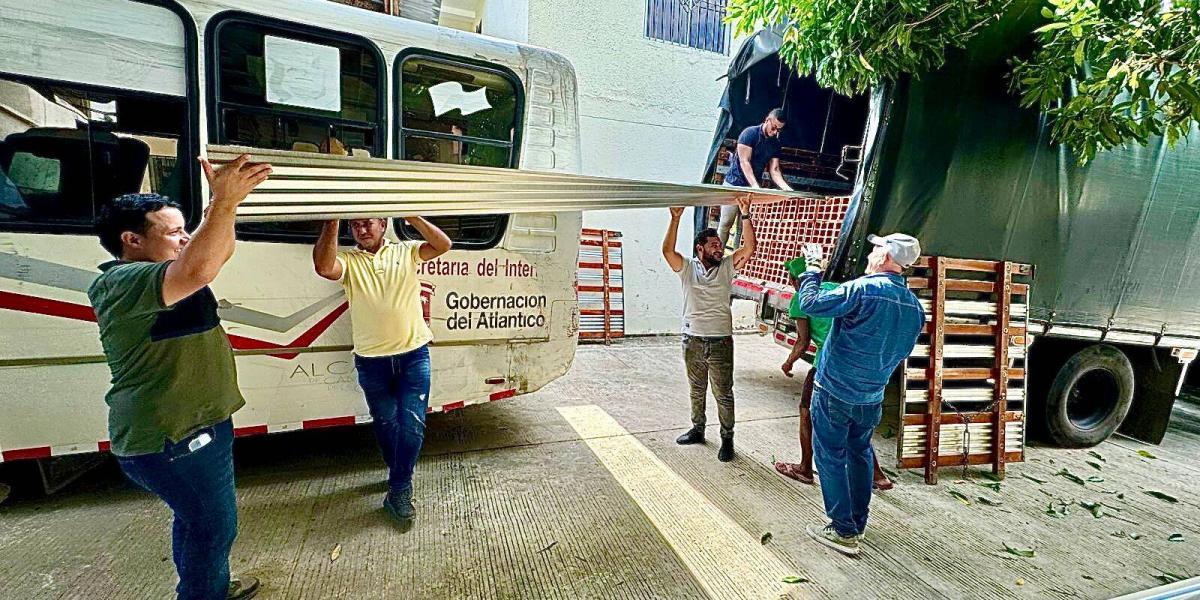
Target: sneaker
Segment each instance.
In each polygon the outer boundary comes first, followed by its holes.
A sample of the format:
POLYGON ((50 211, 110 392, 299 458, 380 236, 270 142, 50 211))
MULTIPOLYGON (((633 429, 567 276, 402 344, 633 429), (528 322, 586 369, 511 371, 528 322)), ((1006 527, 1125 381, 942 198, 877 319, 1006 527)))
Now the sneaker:
POLYGON ((704 427, 695 426, 677 438, 676 442, 680 445, 702 444, 704 441, 704 427))
POLYGON ((260 583, 257 578, 250 576, 233 577, 229 584, 226 600, 248 600, 254 597, 259 592, 260 583))
POLYGON ((848 556, 857 556, 860 552, 860 547, 859 536, 844 537, 838 534, 831 524, 823 527, 812 525, 808 526, 806 530, 810 537, 811 537, 819 543, 848 556))
POLYGON ((719 461, 724 462, 729 462, 733 460, 734 456, 733 438, 731 436, 727 438, 722 438, 721 445, 717 456, 719 461))
POLYGON ((385 509, 396 519, 402 521, 409 521, 413 519, 415 515, 415 508, 412 502, 413 489, 411 485, 398 491, 389 492, 385 498, 383 504, 385 509))

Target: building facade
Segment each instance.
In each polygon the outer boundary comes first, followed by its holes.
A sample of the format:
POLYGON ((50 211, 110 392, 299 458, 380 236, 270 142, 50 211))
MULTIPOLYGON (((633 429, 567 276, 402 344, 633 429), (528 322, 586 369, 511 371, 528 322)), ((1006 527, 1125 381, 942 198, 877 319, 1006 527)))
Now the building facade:
MULTIPOLYGON (((679 183, 698 183, 703 175, 725 81, 719 79, 728 69, 732 40, 728 26, 722 23, 726 0, 613 0, 603 3, 568 0, 339 0, 347 3, 379 5, 378 10, 546 48, 566 56, 575 66, 578 82, 583 174, 679 183)), ((661 258, 660 246, 669 218, 667 210, 598 211, 584 214, 584 227, 621 231, 624 247, 626 334, 677 333, 682 299, 678 278, 661 258)), ((687 246, 693 232, 688 218, 680 229, 681 246, 687 246)))

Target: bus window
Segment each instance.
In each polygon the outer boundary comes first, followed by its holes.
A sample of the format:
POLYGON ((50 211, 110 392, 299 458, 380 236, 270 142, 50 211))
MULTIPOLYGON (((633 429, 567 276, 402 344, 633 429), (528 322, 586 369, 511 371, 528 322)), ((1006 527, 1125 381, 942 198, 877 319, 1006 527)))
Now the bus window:
MULTIPOLYGON (((377 156, 383 156, 384 144, 381 59, 376 49, 364 40, 231 17, 219 23, 210 42, 217 50, 208 54, 218 60, 212 94, 216 143, 274 149, 377 156)), ((239 232, 249 239, 311 243, 315 240, 321 224, 312 222, 239 224, 239 232)))
POLYGON ((186 103, 182 98, 110 90, 59 83, 28 82, 17 78, 0 77, 0 230, 53 233, 90 233, 100 206, 122 193, 153 192, 168 196, 182 205, 184 214, 193 222, 198 213, 191 197, 190 168, 193 158, 179 155, 190 147, 185 138, 189 130, 186 103))
MULTIPOLYGON (((516 136, 520 120, 521 100, 519 82, 514 75, 496 68, 470 64, 443 57, 418 53, 403 55, 398 59, 397 156, 409 160, 512 168, 517 166, 516 136)), ((485 249, 493 247, 502 239, 508 215, 481 215, 477 216, 436 217, 429 219, 446 232, 460 249, 485 249)), ((410 239, 421 239, 415 229, 398 220, 398 235, 410 239)))

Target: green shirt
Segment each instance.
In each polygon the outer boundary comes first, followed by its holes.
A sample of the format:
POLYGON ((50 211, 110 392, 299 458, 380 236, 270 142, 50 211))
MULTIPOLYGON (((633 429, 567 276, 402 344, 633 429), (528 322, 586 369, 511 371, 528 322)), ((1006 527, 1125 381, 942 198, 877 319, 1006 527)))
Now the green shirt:
MULTIPOLYGON (((793 294, 789 309, 789 315, 793 320, 808 319, 809 325, 810 339, 817 350, 813 360, 814 368, 819 361, 820 350, 827 338, 833 322, 831 318, 817 317, 811 317, 801 309, 798 291, 793 294)), ((793 278, 797 278, 806 268, 805 259, 801 256, 785 262, 785 268, 793 278)), ((822 282, 820 289, 825 290, 835 289, 840 285, 833 282, 822 282)))
POLYGON ((207 286, 169 308, 162 303, 162 284, 169 263, 113 261, 100 266, 103 272, 92 284, 87 293, 96 314, 103 349, 112 375, 111 387, 105 399, 109 407, 109 431, 112 453, 121 457, 161 452, 168 441, 177 442, 197 430, 222 422, 245 404, 238 388, 232 349, 218 319, 216 298, 207 286))

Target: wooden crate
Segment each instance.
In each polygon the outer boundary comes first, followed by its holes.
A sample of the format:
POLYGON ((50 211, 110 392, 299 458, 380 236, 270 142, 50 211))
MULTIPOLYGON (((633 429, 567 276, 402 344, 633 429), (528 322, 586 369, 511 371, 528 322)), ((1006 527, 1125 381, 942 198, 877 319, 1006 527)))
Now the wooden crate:
POLYGON ((936 484, 940 467, 991 464, 993 473, 1002 477, 1007 463, 1024 461, 1025 443, 1025 361, 1027 345, 1028 304, 1033 266, 1021 263, 923 256, 914 267, 907 284, 919 297, 927 313, 927 323, 912 354, 902 366, 897 454, 900 469, 924 468, 926 483, 936 484))

